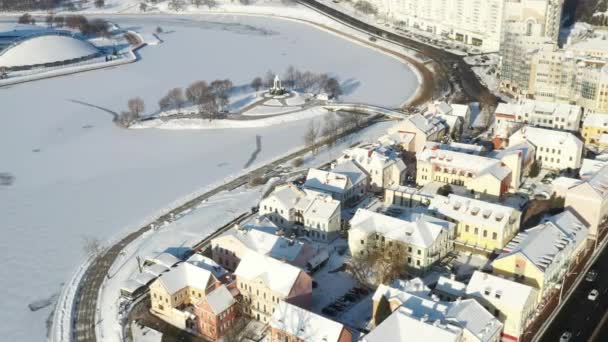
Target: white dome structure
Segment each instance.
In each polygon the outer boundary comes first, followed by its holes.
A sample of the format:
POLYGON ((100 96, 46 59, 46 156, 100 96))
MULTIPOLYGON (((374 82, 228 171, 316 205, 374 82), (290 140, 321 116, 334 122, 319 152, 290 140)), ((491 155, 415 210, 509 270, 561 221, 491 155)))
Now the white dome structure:
POLYGON ((33 66, 54 63, 76 61, 92 57, 100 54, 100 50, 95 46, 89 42, 72 36, 68 34, 60 34, 56 33, 46 33, 23 38, 18 40, 0 52, 0 66, 14 68, 33 66))

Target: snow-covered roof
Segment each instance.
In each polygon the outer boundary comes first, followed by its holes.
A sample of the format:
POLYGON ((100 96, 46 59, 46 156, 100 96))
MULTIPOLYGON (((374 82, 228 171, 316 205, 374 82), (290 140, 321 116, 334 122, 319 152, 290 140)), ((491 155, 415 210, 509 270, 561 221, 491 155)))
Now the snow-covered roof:
POLYGON ((495 111, 495 115, 504 115, 511 116, 515 117, 520 111, 521 109, 519 105, 518 104, 506 103, 499 103, 495 111))
POLYGON ((591 114, 587 114, 583 122, 583 127, 607 128, 608 128, 608 114, 602 113, 589 113, 591 114))
POLYGON ((222 284, 222 285, 218 287, 212 291, 207 295, 205 299, 215 314, 219 314, 223 312, 231 306, 236 302, 230 291, 228 290, 226 286, 222 284))
POLYGON ((254 252, 248 252, 243 257, 234 273, 238 279, 243 278, 249 280, 259 279, 263 281, 268 288, 285 296, 289 294, 301 272, 299 268, 267 256, 254 252))
POLYGON ((329 193, 342 193, 349 189, 353 185, 347 176, 337 173, 312 168, 309 169, 304 187, 307 188, 329 193))
POLYGON ((496 260, 504 258, 518 253, 522 254, 541 270, 543 271, 551 265, 558 254, 570 251, 585 242, 588 232, 588 228, 571 212, 568 210, 549 218, 544 222, 530 229, 519 233, 503 248, 503 252, 498 256, 496 260))
POLYGON ((366 179, 368 176, 365 171, 358 166, 355 162, 348 160, 350 161, 344 161, 335 165, 332 170, 332 172, 340 174, 345 176, 349 178, 351 183, 355 185, 366 179))
POLYGON ((405 301, 409 295, 415 295, 421 297, 428 297, 431 295, 431 291, 420 278, 415 278, 409 281, 395 280, 390 286, 388 285, 380 284, 377 288, 372 297, 373 301, 379 301, 383 296, 390 301, 395 300, 399 302, 405 301), (405 296, 401 295, 405 293, 409 294, 405 296))
POLYGON ((475 271, 472 277, 466 287, 466 295, 481 298, 486 298, 493 302, 501 302, 504 306, 508 306, 514 308, 524 308, 531 297, 535 298, 537 294, 537 290, 530 286, 479 271, 475 271))
POLYGON ((228 271, 218 264, 212 259, 197 253, 188 258, 186 262, 190 263, 200 268, 207 270, 212 273, 215 277, 219 279, 226 275, 228 271))
POLYGON ((441 145, 425 145, 423 151, 417 154, 418 161, 424 161, 432 164, 436 166, 445 168, 452 172, 463 173, 472 173, 474 178, 482 175, 489 174, 501 180, 508 176, 512 171, 504 166, 500 160, 456 151, 441 149, 441 145))
POLYGON ((308 205, 304 211, 304 218, 313 218, 323 220, 327 220, 331 218, 336 212, 340 210, 340 202, 331 198, 330 196, 319 196, 321 195, 312 197, 308 205))
POLYGON ((418 129, 427 135, 431 135, 439 131, 446 129, 444 122, 439 118, 434 116, 430 117, 426 117, 420 114, 414 114, 405 119, 408 121, 418 129))
POLYGON ((0 65, 8 67, 37 65, 55 62, 67 61, 98 54, 99 50, 92 44, 87 41, 63 33, 53 32, 45 32, 43 33, 38 33, 28 38, 22 38, 18 41, 13 43, 4 50, 0 52, 0 65))
POLYGON ((608 165, 608 160, 602 160, 597 158, 595 159, 583 159, 583 161, 579 173, 581 180, 586 180, 591 178, 601 170, 604 166, 608 165))
POLYGON ((192 287, 204 290, 208 287, 209 282, 214 279, 213 275, 209 271, 189 263, 181 263, 176 267, 159 277, 158 279, 168 292, 168 293, 172 294, 186 287, 192 287))
POLYGON ((421 341, 452 342, 461 341, 462 330, 456 326, 447 324, 441 325, 435 325, 432 321, 417 319, 410 316, 407 308, 401 307, 396 310, 378 326, 360 340, 363 342, 414 342, 421 341))
POLYGON ((573 187, 582 183, 583 181, 579 180, 579 179, 561 176, 556 178, 551 182, 551 184, 552 188, 556 189, 557 188, 565 190, 569 189, 573 187))
POLYGON ((277 207, 279 205, 285 208, 295 208, 300 210, 304 210, 310 202, 305 192, 298 188, 295 184, 291 183, 286 183, 288 184, 281 185, 275 188, 275 190, 266 198, 261 203, 267 204, 273 207, 277 207))
POLYGON ((279 227, 266 216, 258 216, 253 219, 247 222, 241 226, 241 229, 246 230, 259 230, 267 233, 274 234, 279 230, 279 227))
POLYGON ((604 165, 594 174, 589 178, 586 182, 597 194, 603 198, 608 197, 608 165, 604 165))
POLYGON ((580 106, 561 103, 543 101, 535 100, 525 100, 522 105, 522 110, 526 113, 530 113, 534 112, 534 114, 539 115, 547 115, 552 117, 556 117, 563 118, 570 122, 580 120, 580 116, 582 112, 582 108, 580 106))
POLYGON ((344 326, 339 323, 314 313, 294 305, 281 301, 276 308, 269 323, 271 327, 282 331, 289 335, 296 336, 299 341, 314 342, 338 342, 344 326))
POLYGON ((504 229, 509 223, 516 210, 510 207, 475 199, 465 197, 450 193, 447 197, 439 195, 432 199, 428 209, 441 214, 459 222, 465 222, 474 224, 480 227, 491 227, 500 231, 504 229))
POLYGON ((153 264, 155 265, 148 266, 144 268, 144 272, 146 272, 157 277, 166 272, 169 271, 170 268, 165 266, 161 264, 153 264))
POLYGON ((450 278, 442 276, 440 276, 435 287, 435 290, 445 293, 449 294, 456 297, 462 297, 464 294, 466 286, 465 284, 450 278))
POLYGON ((523 141, 517 144, 514 144, 504 149, 500 150, 496 150, 492 152, 489 156, 497 159, 501 159, 509 155, 518 153, 522 155, 522 160, 526 160, 530 155, 536 151, 535 147, 527 141, 523 141))
POLYGON ((440 102, 436 102, 434 105, 438 113, 445 114, 451 114, 452 110, 452 108, 448 103, 441 101, 440 102))
POLYGON ((470 108, 468 105, 464 104, 451 104, 452 110, 452 111, 451 115, 458 116, 464 119, 470 112, 470 108))
POLYGON ((164 266, 168 268, 170 268, 177 264, 182 260, 169 253, 165 252, 163 252, 155 257, 146 259, 154 263, 163 265, 164 266))
MULTIPOLYGON (((236 239, 244 246, 250 250, 261 254, 268 255, 280 260, 294 261, 298 257, 304 246, 303 242, 292 240, 262 231, 253 229, 249 230, 245 229, 241 229, 237 230, 231 230, 226 236, 236 239)), ((227 238, 223 236, 213 240, 214 244, 218 241, 227 238)))
POLYGON ((389 147, 375 144, 367 144, 345 150, 339 162, 351 160, 357 163, 357 165, 368 172, 374 169, 383 169, 394 164, 399 168, 403 170, 405 169, 405 165, 394 150, 389 147))
POLYGON ((436 142, 427 142, 424 147, 433 150, 431 149, 447 150, 457 152, 461 152, 469 154, 479 155, 486 151, 484 147, 480 145, 469 144, 456 142, 451 142, 447 144, 436 142))
POLYGON ((395 132, 390 134, 386 134, 378 138, 378 142, 384 145, 389 145, 389 146, 401 144, 408 146, 415 137, 415 133, 405 132, 395 132))
POLYGON ((149 284, 157 278, 158 277, 154 275, 146 272, 143 272, 138 274, 132 279, 135 281, 143 285, 147 285, 149 284))
POLYGON ((526 140, 537 146, 556 148, 556 149, 571 148, 579 150, 582 154, 583 142, 573 134, 568 132, 542 128, 537 127, 525 126, 513 134, 509 139, 509 145, 519 143, 524 140, 526 140))
POLYGON ((399 241, 413 245, 427 248, 433 245, 442 232, 450 230, 454 225, 449 222, 424 215, 417 215, 413 216, 411 221, 408 221, 374 212, 366 209, 358 209, 354 216, 350 221, 351 231, 361 231, 370 234, 379 234, 390 240, 399 241))

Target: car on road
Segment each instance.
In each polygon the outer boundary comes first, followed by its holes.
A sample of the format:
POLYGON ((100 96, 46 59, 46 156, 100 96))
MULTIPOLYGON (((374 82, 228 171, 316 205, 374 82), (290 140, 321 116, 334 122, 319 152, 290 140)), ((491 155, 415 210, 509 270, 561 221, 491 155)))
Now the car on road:
POLYGON ((571 339, 572 335, 572 333, 568 331, 567 331, 563 333, 560 338, 560 342, 567 342, 571 339))
POLYGON ((595 301, 597 298, 599 294, 598 290, 597 289, 593 289, 589 294, 587 298, 592 301, 595 301))
POLYGON ((591 282, 595 281, 597 277, 597 271, 595 270, 590 270, 587 274, 585 279, 587 280, 585 281, 591 282))

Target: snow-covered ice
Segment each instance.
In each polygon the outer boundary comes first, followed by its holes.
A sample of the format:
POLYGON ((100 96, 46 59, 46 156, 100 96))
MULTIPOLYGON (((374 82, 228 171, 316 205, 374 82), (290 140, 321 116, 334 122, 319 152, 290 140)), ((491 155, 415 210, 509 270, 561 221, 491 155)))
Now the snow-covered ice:
POLYGON ((211 16, 157 16, 108 18, 127 28, 135 28, 143 33, 150 33, 159 25, 168 33, 160 35, 163 43, 140 50, 142 59, 136 63, 62 77, 1 88, 0 171, 14 175, 14 185, 0 187, 0 216, 4 233, 0 245, 4 262, 0 285, 4 289, 3 309, 0 315, 0 335, 6 341, 41 341, 45 333, 45 322, 51 308, 30 312, 26 304, 55 295, 83 260, 82 236, 95 236, 107 241, 129 232, 190 193, 219 184, 239 173, 255 148, 255 135, 262 135, 262 148, 253 167, 301 146, 308 119, 271 126, 245 129, 190 131, 146 130, 123 130, 111 123, 112 115, 125 109, 127 99, 141 95, 150 111, 156 111, 156 101, 171 87, 185 86, 199 79, 229 78, 237 85, 249 84, 252 78, 272 69, 282 73, 290 63, 301 69, 319 73, 327 72, 341 80, 346 90, 345 101, 366 102, 395 107, 410 97, 417 88, 417 76, 399 61, 304 24, 260 17, 215 15, 211 16))

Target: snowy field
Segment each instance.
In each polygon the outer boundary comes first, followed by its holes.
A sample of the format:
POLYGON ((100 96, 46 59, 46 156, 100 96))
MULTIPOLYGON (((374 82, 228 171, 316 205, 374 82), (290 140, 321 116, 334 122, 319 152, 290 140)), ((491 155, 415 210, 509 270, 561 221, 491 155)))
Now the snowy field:
POLYGON ((15 179, 11 186, 0 185, 0 214, 3 237, 0 242, 3 263, 0 285, 4 291, 0 316, 0 336, 7 341, 42 341, 45 334, 45 321, 51 311, 50 307, 34 312, 29 311, 26 304, 55 295, 83 259, 82 238, 86 236, 113 239, 132 230, 173 203, 193 192, 216 185, 244 171, 243 166, 255 149, 255 135, 262 135, 262 149, 252 167, 299 147, 308 121, 304 120, 251 129, 188 131, 154 130, 122 130, 113 125, 111 113, 125 110, 127 99, 141 95, 150 111, 157 110, 156 102, 169 89, 176 86, 186 86, 195 80, 232 79, 235 85, 243 85, 270 69, 282 72, 291 64, 300 69, 319 73, 326 72, 341 79, 346 89, 345 101, 366 102, 388 106, 396 106, 408 99, 417 89, 416 75, 400 62, 379 53, 303 24, 266 18, 213 15, 193 17, 148 16, 110 18, 123 26, 149 34, 160 24, 167 33, 160 36, 164 43, 140 50, 142 60, 133 64, 29 83, 0 89, 2 124, 0 128, 0 173, 10 173, 15 179))

